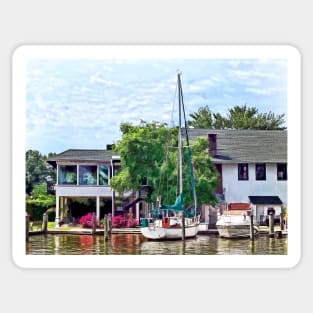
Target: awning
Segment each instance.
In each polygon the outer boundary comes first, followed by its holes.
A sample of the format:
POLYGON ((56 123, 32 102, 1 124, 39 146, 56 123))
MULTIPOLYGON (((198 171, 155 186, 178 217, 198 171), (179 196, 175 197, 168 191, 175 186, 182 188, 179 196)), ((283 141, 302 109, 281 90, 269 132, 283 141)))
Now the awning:
POLYGON ((262 204, 279 205, 284 204, 278 196, 249 196, 249 199, 252 204, 262 204))

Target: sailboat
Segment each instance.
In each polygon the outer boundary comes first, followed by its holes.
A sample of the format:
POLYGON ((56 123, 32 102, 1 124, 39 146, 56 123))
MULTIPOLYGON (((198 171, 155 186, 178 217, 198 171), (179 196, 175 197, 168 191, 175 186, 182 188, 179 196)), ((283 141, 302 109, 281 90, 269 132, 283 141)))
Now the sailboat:
POLYGON ((184 240, 187 238, 195 237, 198 233, 200 221, 200 214, 197 214, 197 205, 195 185, 193 174, 191 176, 192 182, 192 188, 194 204, 193 214, 185 208, 184 204, 183 183, 183 162, 182 151, 183 147, 182 140, 182 112, 184 113, 185 131, 186 132, 187 148, 189 148, 189 142, 186 118, 185 117, 185 113, 181 81, 181 73, 178 73, 177 80, 178 92, 179 118, 178 141, 178 158, 179 180, 179 193, 174 204, 172 205, 162 205, 157 209, 158 214, 150 217, 142 219, 141 228, 141 232, 143 236, 151 240, 179 239, 184 240))

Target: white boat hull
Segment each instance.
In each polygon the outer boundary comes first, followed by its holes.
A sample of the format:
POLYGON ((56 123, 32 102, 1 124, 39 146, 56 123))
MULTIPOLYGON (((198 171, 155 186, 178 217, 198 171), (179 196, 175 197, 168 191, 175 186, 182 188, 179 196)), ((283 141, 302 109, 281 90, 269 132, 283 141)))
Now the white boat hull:
MULTIPOLYGON (((229 238, 246 238, 250 237, 250 218, 249 216, 241 215, 232 215, 228 213, 224 213, 216 223, 216 226, 220 237, 229 238)), ((258 232, 257 231, 257 227, 255 225, 254 227, 254 233, 258 232)))
MULTIPOLYGON (((149 239, 155 240, 166 239, 182 239, 182 225, 177 224, 175 225, 169 225, 165 227, 162 226, 162 220, 158 220, 151 223, 146 227, 141 227, 141 232, 143 236, 149 239)), ((198 221, 186 223, 185 228, 185 238, 189 238, 194 237, 198 234, 200 221, 196 220, 198 221)))
POLYGON ((218 232, 220 237, 229 238, 245 238, 250 237, 250 225, 216 225, 218 232))

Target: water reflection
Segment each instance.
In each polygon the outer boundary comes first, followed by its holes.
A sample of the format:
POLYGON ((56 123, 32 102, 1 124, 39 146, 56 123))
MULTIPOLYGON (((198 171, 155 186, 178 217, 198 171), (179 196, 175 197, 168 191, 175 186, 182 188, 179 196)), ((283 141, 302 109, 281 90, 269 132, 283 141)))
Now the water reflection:
POLYGON ((282 254, 288 254, 288 238, 268 238, 268 236, 260 236, 253 242, 248 239, 244 239, 232 240, 220 238, 216 236, 200 235, 193 239, 189 239, 184 242, 180 241, 149 241, 139 234, 113 234, 107 241, 103 236, 59 234, 55 235, 50 234, 46 235, 31 236, 26 244, 26 254, 55 255, 87 255, 101 255, 105 254, 124 255, 155 255, 159 254, 166 255, 255 255, 282 254))

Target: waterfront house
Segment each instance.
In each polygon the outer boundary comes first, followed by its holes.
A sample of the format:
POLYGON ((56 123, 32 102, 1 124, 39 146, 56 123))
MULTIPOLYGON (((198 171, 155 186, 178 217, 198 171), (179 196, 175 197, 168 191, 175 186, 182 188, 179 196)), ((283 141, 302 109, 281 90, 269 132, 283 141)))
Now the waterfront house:
MULTIPOLYGON (((207 138, 210 156, 215 165, 220 177, 218 187, 216 191, 217 196, 226 204, 233 203, 247 202, 251 203, 253 213, 256 217, 258 222, 262 222, 266 216, 268 209, 274 209, 277 216, 281 213, 283 207, 287 207, 287 131, 273 130, 222 130, 200 129, 190 129, 189 133, 191 140, 201 137, 207 138)), ((204 212, 206 219, 209 212, 204 212)))
POLYGON ((98 220, 106 214, 114 214, 116 206, 115 201, 121 202, 131 195, 126 194, 119 196, 114 193, 110 186, 110 179, 118 170, 120 166, 120 157, 114 153, 109 145, 106 150, 89 150, 73 149, 67 150, 46 161, 55 168, 57 174, 56 183, 54 187, 56 198, 56 225, 58 228, 60 221, 72 221, 89 212, 95 212, 98 220), (77 203, 80 199, 80 204, 77 203))

